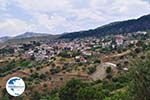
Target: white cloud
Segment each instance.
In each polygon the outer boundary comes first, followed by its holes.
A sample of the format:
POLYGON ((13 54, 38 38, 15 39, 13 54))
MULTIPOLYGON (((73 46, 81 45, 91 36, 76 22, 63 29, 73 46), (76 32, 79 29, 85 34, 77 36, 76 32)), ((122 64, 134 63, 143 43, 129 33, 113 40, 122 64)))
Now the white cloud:
POLYGON ((146 14, 150 13, 150 4, 142 0, 91 0, 91 8, 92 8, 98 11, 103 11, 103 14, 107 16, 110 16, 115 18, 116 16, 119 20, 120 17, 120 19, 125 18, 123 19, 130 18, 134 18, 140 16, 144 15, 142 14, 146 14))
MULTIPOLYGON (((26 31, 43 32, 51 33, 53 34, 66 32, 75 31, 92 28, 94 28, 104 24, 118 20, 123 20, 131 18, 136 18, 146 14, 150 13, 150 3, 149 3, 145 0, 41 0, 13 0, 9 3, 8 0, 0 0, 0 6, 3 6, 3 8, 7 8, 8 7, 8 3, 14 6, 14 5, 19 7, 21 11, 22 9, 26 14, 31 16, 31 19, 27 20, 20 20, 23 18, 16 18, 12 16, 14 15, 10 15, 11 16, 9 19, 3 18, 4 21, 0 23, 0 32, 3 33, 7 33, 11 35, 16 35, 17 33, 21 33, 26 31)), ((4 14, 8 15, 10 14, 8 13, 3 13, 2 17, 4 14)), ((14 10, 16 9, 11 9, 14 10)))
POLYGON ((69 8, 70 6, 71 8, 70 0, 41 0, 43 1, 35 0, 14 0, 20 7, 28 11, 33 12, 47 12, 61 10, 65 10, 69 8))
POLYGON ((0 10, 6 10, 6 6, 9 4, 8 0, 0 0, 0 10))
POLYGON ((64 23, 65 21, 66 23, 66 19, 64 17, 58 16, 49 16, 46 14, 38 14, 40 15, 36 15, 36 16, 38 23, 39 24, 46 27, 47 29, 51 30, 55 28, 57 27, 55 26, 59 26, 59 25, 64 23))
POLYGON ((26 30, 31 30, 29 29, 33 28, 33 25, 29 24, 31 25, 29 25, 25 22, 24 21, 13 18, 11 19, 7 19, 3 21, 0 22, 1 23, 0 26, 0 33, 1 31, 0 36, 4 36, 9 35, 13 36, 23 33, 21 32, 26 32, 26 30), (5 34, 6 33, 8 34, 5 34))
POLYGON ((1 6, 4 5, 2 6, 6 5, 7 1, 8 0, 0 0, 0 4, 1 6))
POLYGON ((54 34, 59 34, 63 32, 72 31, 74 30, 75 31, 74 29, 79 29, 78 24, 76 22, 72 21, 68 21, 67 18, 63 17, 64 16, 59 16, 55 14, 51 16, 49 16, 46 14, 37 14, 34 16, 37 21, 38 27, 45 27, 47 31, 48 29, 49 33, 54 34))

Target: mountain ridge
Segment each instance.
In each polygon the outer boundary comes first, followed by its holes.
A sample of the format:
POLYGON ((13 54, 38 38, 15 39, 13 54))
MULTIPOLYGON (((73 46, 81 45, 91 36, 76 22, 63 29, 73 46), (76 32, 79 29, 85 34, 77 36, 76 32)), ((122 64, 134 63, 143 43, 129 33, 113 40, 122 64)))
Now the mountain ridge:
POLYGON ((15 38, 19 39, 24 38, 37 37, 42 36, 46 36, 51 34, 43 33, 38 33, 30 32, 26 32, 22 34, 14 37, 15 38))
POLYGON ((136 19, 132 19, 128 20, 115 22, 108 24, 102 26, 95 29, 92 29, 83 31, 75 32, 64 34, 59 38, 68 38, 72 39, 82 37, 97 36, 103 36, 107 34, 107 35, 112 34, 121 34, 133 32, 142 31, 146 31, 150 30, 150 14, 148 14, 136 19))
POLYGON ((5 36, 4 37, 0 37, 0 43, 4 42, 12 38, 13 37, 5 36))
POLYGON ((117 34, 121 34, 134 32, 141 31, 149 31, 150 29, 150 14, 147 15, 145 15, 140 17, 136 19, 131 19, 123 21, 119 21, 113 22, 109 24, 104 25, 94 29, 92 29, 81 31, 66 33, 65 33, 58 35, 53 35, 46 33, 41 33, 27 32, 17 36, 13 37, 5 38, 7 37, 2 37, 0 38, 0 42, 5 41, 3 42, 8 41, 15 40, 26 39, 30 38, 30 40, 35 39, 37 37, 42 39, 43 36, 43 40, 46 39, 52 39, 54 37, 56 39, 70 39, 81 38, 93 36, 97 36, 98 37, 107 35, 112 34, 116 35, 117 34))
POLYGON ((19 40, 23 39, 36 38, 40 37, 51 36, 51 34, 43 33, 27 32, 24 33, 13 37, 6 36, 2 37, 0 37, 0 41, 1 43, 13 40, 19 40))

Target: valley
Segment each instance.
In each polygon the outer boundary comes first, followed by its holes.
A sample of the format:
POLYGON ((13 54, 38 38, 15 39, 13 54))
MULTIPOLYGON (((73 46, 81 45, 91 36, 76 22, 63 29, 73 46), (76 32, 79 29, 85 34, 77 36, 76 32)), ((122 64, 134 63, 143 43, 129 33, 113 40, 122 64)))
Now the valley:
MULTIPOLYGON (((139 32, 127 33, 121 36, 120 34, 116 35, 108 35, 101 37, 89 37, 73 39, 74 40, 66 39, 51 40, 39 41, 28 41, 28 43, 10 44, 5 45, 0 48, 0 78, 1 82, 0 87, 0 97, 6 96, 8 94, 4 94, 5 88, 6 81, 11 77, 16 76, 20 77, 24 80, 27 87, 24 94, 19 98, 25 98, 22 100, 29 100, 33 98, 40 98, 48 96, 47 98, 51 98, 51 95, 47 96, 53 91, 61 89, 64 86, 72 79, 77 79, 81 80, 85 82, 89 82, 98 86, 103 82, 108 81, 106 82, 111 83, 112 79, 122 76, 122 74, 127 74, 132 68, 132 62, 138 58, 144 58, 144 54, 150 49, 150 33, 146 32, 138 31, 139 32), (42 96, 37 96, 38 93, 42 96)), ((126 91, 124 83, 119 83, 123 85, 116 88, 118 89, 111 90, 110 94, 116 91, 126 91)), ((10 96, 11 100, 16 100, 16 99, 10 96)))

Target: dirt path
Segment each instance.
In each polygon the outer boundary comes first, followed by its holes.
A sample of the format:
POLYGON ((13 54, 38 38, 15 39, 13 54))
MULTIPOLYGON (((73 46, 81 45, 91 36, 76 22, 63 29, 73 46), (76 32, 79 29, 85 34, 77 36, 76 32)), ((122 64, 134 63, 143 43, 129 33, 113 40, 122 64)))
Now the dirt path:
POLYGON ((115 54, 107 56, 102 57, 102 61, 105 62, 111 61, 112 60, 116 58, 124 56, 132 52, 130 51, 132 50, 127 50, 127 51, 117 54, 115 54))

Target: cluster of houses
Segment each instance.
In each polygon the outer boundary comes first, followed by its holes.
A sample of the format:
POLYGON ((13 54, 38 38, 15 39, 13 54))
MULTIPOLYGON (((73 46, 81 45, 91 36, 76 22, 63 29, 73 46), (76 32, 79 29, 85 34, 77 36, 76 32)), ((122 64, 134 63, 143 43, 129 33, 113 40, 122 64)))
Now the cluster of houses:
MULTIPOLYGON (((130 37, 134 34, 141 34, 145 35, 148 33, 144 32, 137 32, 135 33, 129 33, 125 35, 115 35, 110 38, 106 37, 102 38, 91 37, 79 39, 75 39, 71 41, 60 40, 53 42, 43 43, 39 46, 34 47, 36 48, 31 48, 28 50, 24 52, 26 53, 20 54, 25 58, 29 58, 34 56, 34 57, 37 61, 39 60, 48 59, 56 56, 64 50, 73 51, 77 51, 81 52, 82 55, 90 56, 94 54, 96 52, 94 52, 90 49, 98 47, 104 48, 111 47, 113 48, 124 45, 135 44, 140 40, 136 39, 131 39, 130 37)), ((15 52, 16 53, 20 51, 20 49, 21 45, 13 45, 10 47, 14 48, 15 52)), ((87 62, 86 61, 82 56, 78 56, 74 58, 77 59, 79 59, 80 57, 81 61, 87 62)))

